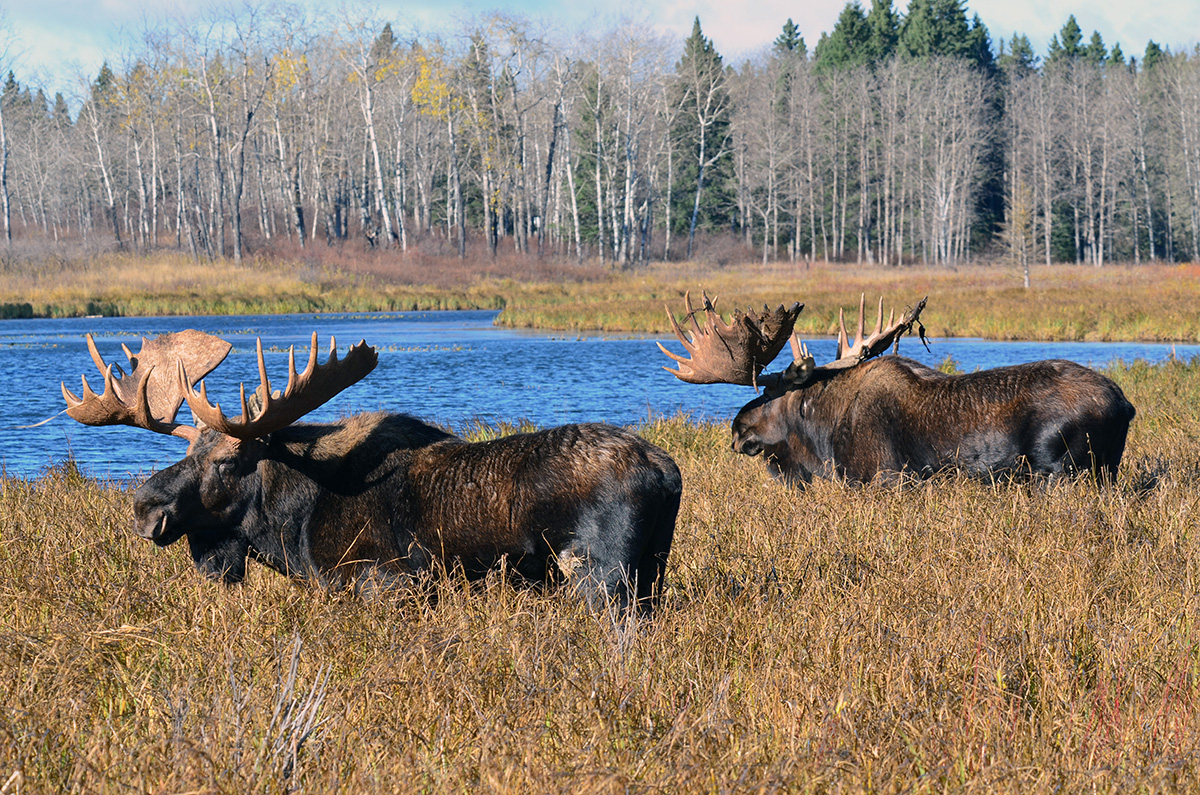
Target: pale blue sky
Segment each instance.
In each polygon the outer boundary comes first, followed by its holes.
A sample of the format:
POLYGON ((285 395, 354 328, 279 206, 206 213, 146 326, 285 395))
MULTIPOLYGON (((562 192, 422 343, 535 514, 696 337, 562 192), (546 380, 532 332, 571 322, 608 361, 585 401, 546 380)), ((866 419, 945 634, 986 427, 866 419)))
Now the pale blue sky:
MULTIPOLYGON (((705 32, 729 62, 769 44, 789 16, 796 22, 810 47, 833 25, 846 0, 756 0, 752 3, 726 0, 613 0, 607 3, 563 0, 442 0, 384 1, 368 5, 347 4, 352 16, 374 12, 403 30, 412 27, 428 32, 461 33, 471 18, 499 9, 543 19, 566 34, 609 26, 623 15, 681 39, 690 32, 693 17, 699 15, 705 32)), ((74 93, 78 72, 93 77, 104 58, 120 64, 123 50, 148 20, 155 20, 165 13, 189 13, 203 4, 184 0, 0 0, 0 9, 10 41, 2 67, 13 65, 21 82, 74 93)), ((1136 3, 1126 0, 974 0, 968 3, 968 14, 978 13, 996 41, 1018 31, 1029 36, 1038 54, 1073 12, 1087 37, 1097 29, 1109 46, 1118 41, 1127 55, 1141 56, 1148 38, 1173 49, 1190 48, 1200 39, 1200 0, 1158 0, 1136 3)), ((908 0, 896 0, 897 8, 905 9, 908 0)), ((313 8, 320 0, 303 0, 313 8)))

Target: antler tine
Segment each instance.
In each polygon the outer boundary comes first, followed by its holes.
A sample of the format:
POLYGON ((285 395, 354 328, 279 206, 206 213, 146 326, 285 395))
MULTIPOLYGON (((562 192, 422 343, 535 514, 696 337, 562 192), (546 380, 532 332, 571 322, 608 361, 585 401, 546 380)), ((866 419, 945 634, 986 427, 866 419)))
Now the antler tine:
POLYGON ((836 358, 841 359, 844 355, 849 346, 848 336, 845 325, 844 318, 844 310, 839 306, 839 328, 836 351, 836 358))
MULTIPOLYGON (((366 376, 378 364, 377 352, 363 341, 350 348, 345 357, 339 360, 336 349, 336 340, 332 338, 329 358, 323 366, 317 363, 316 333, 312 340, 309 362, 303 373, 296 374, 294 346, 289 350, 288 382, 283 393, 271 392, 261 341, 256 345, 262 395, 257 415, 253 417, 245 397, 245 386, 242 384, 242 414, 236 421, 228 419, 217 405, 209 403, 203 383, 198 394, 192 387, 186 387, 185 396, 194 415, 208 426, 223 434, 243 441, 266 436, 291 424, 366 376)), ((186 384, 186 371, 180 367, 179 381, 186 384)))
POLYGON ((88 332, 85 336, 88 349, 92 359, 101 373, 109 371, 109 366, 103 360, 99 353, 94 341, 93 335, 88 332))
POLYGON ((864 338, 865 312, 865 293, 860 293, 860 302, 857 325, 856 338, 856 346, 861 345, 864 338))
MULTIPOLYGON (((263 411, 266 411, 270 404, 271 395, 270 382, 266 369, 261 337, 257 337, 256 340, 257 363, 260 377, 260 381, 263 392, 263 411)), ((249 415, 243 408, 243 417, 249 420, 249 415)))
POLYGON ((793 361, 783 372, 764 377, 760 382, 766 389, 771 390, 789 389, 800 386, 808 381, 816 369, 815 360, 805 344, 794 331, 789 338, 793 361))

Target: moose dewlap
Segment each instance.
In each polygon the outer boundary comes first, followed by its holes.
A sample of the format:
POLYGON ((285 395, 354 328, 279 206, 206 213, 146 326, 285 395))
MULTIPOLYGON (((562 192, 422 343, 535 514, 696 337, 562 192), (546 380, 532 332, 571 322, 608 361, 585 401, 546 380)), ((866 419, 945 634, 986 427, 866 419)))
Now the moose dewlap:
POLYGON ((899 355, 880 356, 918 324, 925 298, 896 321, 894 310, 885 327, 881 297, 875 330, 864 336, 864 301, 860 299, 858 330, 851 345, 842 313, 835 361, 819 366, 792 330, 804 305, 735 313, 731 323, 724 323, 705 294, 703 309, 694 310, 687 294, 684 302, 693 330, 685 332, 668 309, 668 316, 689 357, 680 356, 659 345, 680 367, 667 370, 689 383, 732 383, 762 387, 763 393, 740 409, 732 424, 732 449, 749 456, 762 454, 772 472, 790 482, 803 483, 815 475, 831 475, 866 482, 880 473, 909 471, 923 476, 952 466, 978 474, 1092 472, 1101 479, 1115 479, 1135 410, 1112 379, 1069 361, 1049 360, 949 376, 899 355), (794 360, 783 372, 760 374, 790 340, 794 360), (700 310, 707 316, 703 327, 695 318, 700 310))
POLYGON ((70 416, 89 425, 124 424, 179 436, 191 442, 183 460, 149 478, 134 494, 135 533, 165 547, 184 537, 199 570, 226 583, 240 581, 251 558, 283 573, 336 587, 401 583, 422 571, 459 569, 474 579, 501 565, 528 581, 563 583, 578 587, 595 606, 614 598, 622 606, 651 611, 662 585, 681 494, 680 470, 665 452, 630 432, 604 424, 578 424, 472 443, 409 416, 379 412, 354 415, 330 424, 295 422, 374 370, 378 354, 361 341, 339 359, 333 342, 327 362, 318 365, 315 333, 308 365, 300 374, 290 353, 288 384, 282 392, 271 391, 260 340, 257 353, 261 384, 249 401, 242 388, 240 417, 229 419, 196 382, 222 362, 230 344, 196 330, 144 340, 127 373, 115 377, 88 335, 89 349, 106 382, 99 396, 84 381, 82 398, 63 388, 70 416), (199 425, 176 423, 174 418, 185 399, 199 425))

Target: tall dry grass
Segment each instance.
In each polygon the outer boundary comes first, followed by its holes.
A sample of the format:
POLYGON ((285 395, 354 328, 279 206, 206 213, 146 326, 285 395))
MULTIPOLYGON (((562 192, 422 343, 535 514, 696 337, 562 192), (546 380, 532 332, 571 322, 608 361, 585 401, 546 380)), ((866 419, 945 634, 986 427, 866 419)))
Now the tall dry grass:
POLYGON ((567 594, 513 589, 498 576, 474 588, 454 579, 435 583, 436 601, 406 593, 370 601, 298 585, 256 566, 242 586, 228 588, 200 580, 182 544, 162 551, 130 534, 129 493, 119 484, 93 482, 64 464, 33 480, 0 479, 0 786, 8 792, 694 792, 1052 792, 1194 791, 1200 784, 1200 507, 1200 363, 1120 366, 1112 373, 1138 408, 1121 482, 1105 491, 1088 482, 989 483, 948 474, 928 481, 858 487, 820 480, 801 493, 772 482, 761 463, 731 454, 727 429, 671 418, 649 420, 639 432, 673 453, 685 476, 685 492, 662 607, 651 624, 631 625, 590 613, 567 594))

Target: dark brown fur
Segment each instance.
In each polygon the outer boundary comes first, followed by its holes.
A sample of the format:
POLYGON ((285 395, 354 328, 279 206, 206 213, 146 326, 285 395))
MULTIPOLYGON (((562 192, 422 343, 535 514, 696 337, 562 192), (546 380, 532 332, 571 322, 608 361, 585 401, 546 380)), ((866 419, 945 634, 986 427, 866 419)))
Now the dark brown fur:
POLYGON ((1115 478, 1134 409, 1114 382, 1097 372, 1067 361, 1052 360, 950 376, 903 357, 885 356, 850 368, 825 372, 800 387, 766 393, 743 407, 732 424, 733 450, 750 455, 763 453, 773 472, 790 481, 807 481, 814 475, 835 475, 854 481, 869 481, 879 473, 909 471, 923 476, 951 466, 982 475, 1024 472, 1065 473, 1088 470, 1108 479, 1115 478))
POLYGON ((476 579, 504 562, 526 581, 577 581, 593 602, 612 596, 648 609, 661 586, 681 492, 679 469, 665 452, 624 430, 600 424, 571 425, 472 444, 403 414, 362 414, 331 424, 295 424, 260 441, 240 442, 206 430, 184 460, 150 478, 135 494, 136 532, 165 546, 186 535, 198 568, 229 583, 242 579, 248 555, 285 574, 337 586, 402 579, 426 570, 459 568, 476 579))

